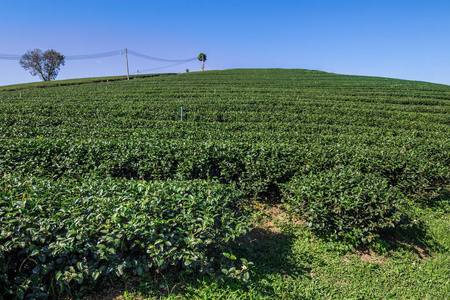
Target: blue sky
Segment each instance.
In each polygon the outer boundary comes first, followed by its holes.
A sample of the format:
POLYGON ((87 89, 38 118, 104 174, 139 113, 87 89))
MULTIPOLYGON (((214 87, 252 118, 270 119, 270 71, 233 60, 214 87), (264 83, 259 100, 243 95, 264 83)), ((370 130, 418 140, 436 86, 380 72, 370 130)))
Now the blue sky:
MULTIPOLYGON (((196 57, 201 51, 208 55, 206 69, 255 68, 300 68, 320 70, 334 73, 389 77, 450 84, 450 1, 379 0, 353 1, 326 0, 308 1, 224 0, 106 1, 100 0, 56 1, 0 0, 0 54, 22 55, 29 49, 39 48, 43 50, 54 49, 67 56, 108 52, 125 48, 151 56, 169 59, 186 59, 196 57)), ((118 75, 126 74, 125 56, 118 55, 100 59, 69 61, 61 69, 58 79, 118 75)), ((21 68, 17 61, 0 60, 0 85, 5 85, 40 80, 21 68)), ((141 59, 129 55, 130 72, 164 67, 170 64, 141 59)), ((196 61, 148 72, 184 72, 187 67, 192 71, 199 71, 202 63, 196 61)))

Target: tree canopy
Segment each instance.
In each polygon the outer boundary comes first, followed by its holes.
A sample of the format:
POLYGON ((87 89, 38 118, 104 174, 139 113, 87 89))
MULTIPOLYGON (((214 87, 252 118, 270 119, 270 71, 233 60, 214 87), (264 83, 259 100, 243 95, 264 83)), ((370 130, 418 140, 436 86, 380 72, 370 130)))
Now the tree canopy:
POLYGON ((58 52, 52 49, 47 51, 43 52, 39 49, 32 50, 28 50, 28 52, 21 57, 20 64, 25 70, 29 70, 30 74, 34 76, 38 75, 43 81, 50 81, 56 79, 60 69, 61 65, 65 65, 65 56, 58 52))
POLYGON ((202 53, 201 52, 198 56, 198 60, 204 62, 207 60, 206 54, 202 53))

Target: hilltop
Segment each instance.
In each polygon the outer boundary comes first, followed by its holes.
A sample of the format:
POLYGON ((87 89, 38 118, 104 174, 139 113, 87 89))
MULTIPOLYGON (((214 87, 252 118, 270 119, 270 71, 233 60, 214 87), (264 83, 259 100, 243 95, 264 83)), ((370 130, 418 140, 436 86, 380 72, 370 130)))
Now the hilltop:
POLYGON ((10 270, 0 275, 0 293, 26 294, 33 290, 60 296, 68 291, 81 294, 116 280, 118 286, 131 286, 134 297, 160 296, 169 293, 185 297, 219 297, 224 294, 240 298, 381 298, 386 297, 445 298, 450 292, 448 283, 450 207, 450 86, 397 79, 343 75, 310 70, 256 69, 236 69, 132 78, 128 80, 93 79, 53 82, 51 88, 35 88, 35 84, 6 87, 0 92, 0 116, 1 220, 6 226, 0 235, 0 270, 10 270), (48 288, 55 282, 64 289, 57 291, 48 288))

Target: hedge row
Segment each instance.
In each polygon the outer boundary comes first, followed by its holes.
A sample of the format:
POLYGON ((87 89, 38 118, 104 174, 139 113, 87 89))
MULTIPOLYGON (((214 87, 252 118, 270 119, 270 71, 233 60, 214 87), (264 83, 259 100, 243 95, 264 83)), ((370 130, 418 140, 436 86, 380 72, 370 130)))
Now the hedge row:
POLYGON ((375 174, 387 179, 390 185, 398 187, 404 192, 421 198, 424 191, 428 187, 440 184, 450 179, 450 145, 426 139, 406 141, 399 143, 399 139, 379 139, 378 143, 370 137, 362 144, 363 137, 331 136, 317 140, 311 139, 304 143, 284 143, 272 144, 267 142, 207 141, 202 142, 178 139, 171 140, 130 138, 125 140, 99 139, 76 140, 39 138, 0 141, 0 168, 8 173, 25 175, 63 177, 109 177, 152 180, 176 179, 183 180, 216 178, 225 183, 236 183, 241 187, 245 185, 248 193, 265 193, 279 184, 287 182, 296 175, 322 172, 330 169, 337 165, 349 166, 365 174, 375 174))
MULTIPOLYGON (((247 232, 248 226, 246 209, 240 205, 240 193, 231 187, 215 183, 202 181, 178 182, 151 182, 116 179, 78 181, 65 179, 54 180, 46 178, 4 176, 0 181, 0 224, 0 296, 37 297, 55 293, 55 289, 60 292, 69 289, 73 291, 86 286, 92 287, 107 278, 118 277, 128 274, 141 274, 165 269, 192 271, 213 274, 235 267, 235 257, 230 254, 230 243, 247 232)), ((233 272, 226 271, 230 277, 238 271, 233 272)))

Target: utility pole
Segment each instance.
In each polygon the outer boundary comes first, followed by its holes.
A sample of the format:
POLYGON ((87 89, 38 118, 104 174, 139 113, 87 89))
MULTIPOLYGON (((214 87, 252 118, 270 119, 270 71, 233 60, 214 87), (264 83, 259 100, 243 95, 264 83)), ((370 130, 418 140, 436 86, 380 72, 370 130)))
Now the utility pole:
POLYGON ((125 48, 126 66, 127 64, 127 80, 129 80, 129 72, 128 59, 127 52, 127 48, 125 48))

